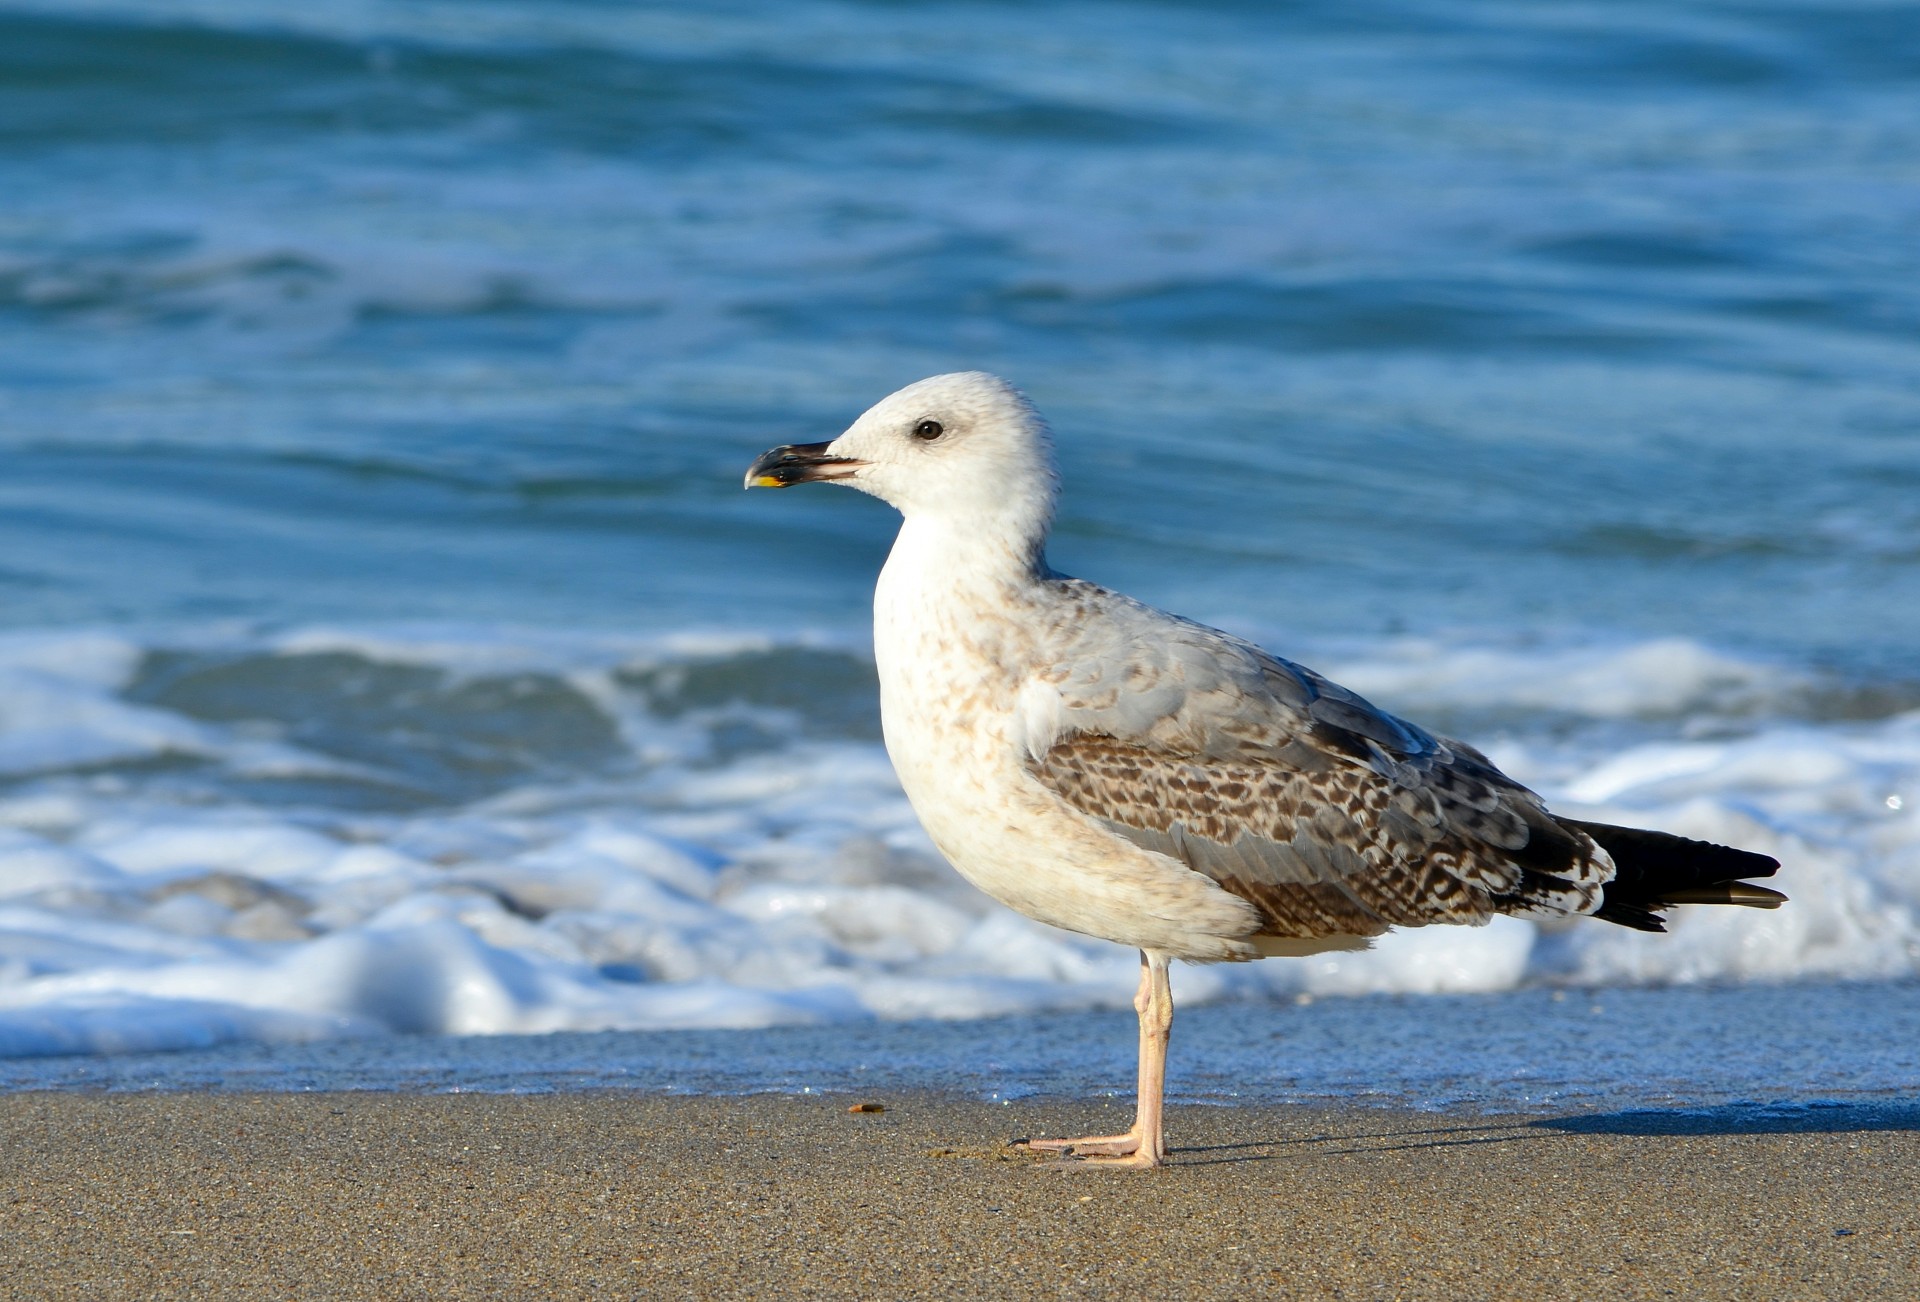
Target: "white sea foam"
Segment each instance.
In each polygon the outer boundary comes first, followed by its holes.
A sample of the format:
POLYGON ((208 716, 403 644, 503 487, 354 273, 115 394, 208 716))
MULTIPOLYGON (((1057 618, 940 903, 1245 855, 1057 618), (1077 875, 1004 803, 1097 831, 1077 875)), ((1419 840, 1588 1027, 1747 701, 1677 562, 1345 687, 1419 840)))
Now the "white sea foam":
MULTIPOLYGON (((988 903, 945 868, 921 835, 873 735, 870 666, 843 646, 727 636, 665 643, 441 630, 308 630, 268 637, 178 636, 154 641, 68 633, 0 637, 0 1056, 104 1052, 344 1035, 763 1025, 1126 1005, 1134 959, 1114 946, 1045 929, 988 903)), ((1328 671, 1409 714, 1486 711, 1505 721, 1552 710, 1552 729, 1509 727, 1476 739, 1570 814, 1663 828, 1779 855, 1792 905, 1777 912, 1683 909, 1664 938, 1588 922, 1552 926, 1520 921, 1396 934, 1367 953, 1182 971, 1182 997, 1498 990, 1542 981, 1586 984, 1892 977, 1920 973, 1920 712, 1824 722, 1805 709, 1819 685, 1802 675, 1684 643, 1543 652, 1396 642, 1323 662, 1328 671)))
POLYGON ((1761 709, 1806 686, 1805 678, 1776 666, 1738 659, 1685 639, 1673 638, 1613 646, 1571 645, 1539 647, 1456 647, 1424 639, 1401 639, 1346 660, 1338 665, 1338 680, 1364 695, 1457 708, 1570 713, 1599 718, 1664 716, 1685 713, 1729 714, 1761 709))

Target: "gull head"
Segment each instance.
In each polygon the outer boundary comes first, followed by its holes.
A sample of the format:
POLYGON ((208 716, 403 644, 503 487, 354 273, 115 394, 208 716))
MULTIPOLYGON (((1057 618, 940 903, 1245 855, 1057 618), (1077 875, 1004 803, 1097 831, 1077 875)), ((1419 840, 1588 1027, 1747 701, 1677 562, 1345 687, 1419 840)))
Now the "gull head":
POLYGON ((801 483, 833 480, 885 500, 908 517, 936 515, 1016 521, 1043 532, 1051 518, 1057 487, 1049 429, 1027 398, 1006 381, 981 371, 932 376, 897 391, 867 410, 841 436, 824 443, 777 447, 760 456, 746 472, 746 487, 786 487, 801 483))

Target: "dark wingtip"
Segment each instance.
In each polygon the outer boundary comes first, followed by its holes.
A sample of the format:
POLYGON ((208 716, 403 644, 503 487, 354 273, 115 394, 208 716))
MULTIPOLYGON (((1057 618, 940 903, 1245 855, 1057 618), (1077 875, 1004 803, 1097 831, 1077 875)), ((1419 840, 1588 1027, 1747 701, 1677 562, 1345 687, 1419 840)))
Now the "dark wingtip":
POLYGON ((1682 904, 1731 905, 1772 910, 1787 902, 1785 894, 1741 879, 1772 876, 1780 867, 1779 860, 1767 855, 1651 831, 1561 819, 1562 825, 1590 836, 1615 860, 1616 876, 1608 882, 1595 917, 1640 930, 1662 930, 1654 911, 1682 904))
POLYGON ((1585 833, 1607 850, 1625 874, 1653 879, 1676 876, 1690 882, 1708 881, 1713 882, 1772 876, 1781 867, 1778 860, 1765 854, 1659 832, 1562 818, 1558 820, 1562 825, 1585 833))

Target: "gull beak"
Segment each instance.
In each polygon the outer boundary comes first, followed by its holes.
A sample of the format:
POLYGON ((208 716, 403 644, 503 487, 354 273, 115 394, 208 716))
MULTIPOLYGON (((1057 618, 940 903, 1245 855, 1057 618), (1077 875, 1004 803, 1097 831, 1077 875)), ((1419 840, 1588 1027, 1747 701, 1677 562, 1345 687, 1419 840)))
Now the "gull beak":
POLYGON ((828 454, 829 442, 801 445, 784 445, 771 449, 753 462, 746 473, 744 486, 782 488, 798 484, 848 478, 868 463, 859 460, 828 454))

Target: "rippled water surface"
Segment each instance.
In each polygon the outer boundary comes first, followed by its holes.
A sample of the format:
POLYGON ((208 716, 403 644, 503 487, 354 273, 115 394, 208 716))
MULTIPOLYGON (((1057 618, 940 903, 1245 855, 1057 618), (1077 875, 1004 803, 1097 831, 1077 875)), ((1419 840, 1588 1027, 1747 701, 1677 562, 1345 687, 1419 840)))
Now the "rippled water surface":
POLYGON ((557 4, 275 6, 240 2, 0 9, 0 134, 9 176, 0 247, 7 621, 471 617, 626 628, 852 622, 890 528, 882 507, 839 500, 743 500, 737 473, 768 442, 834 433, 869 400, 923 373, 983 365, 1027 386, 1060 426, 1071 487, 1058 562, 1224 617, 1312 630, 1612 628, 1721 638, 1880 663, 1920 641, 1920 43, 1902 6, 1833 4, 971 5, 628 6, 557 4))
POLYGON ((1904 976, 1920 970, 1920 33, 1910 7, 1875 3, 792 4, 0 2, 0 664, 0 1053, 131 1048, 377 1029, 479 1031, 978 1015, 1124 1001, 1129 957, 1014 921, 951 880, 920 838, 877 747, 865 603, 893 523, 880 504, 829 490, 743 495, 740 471, 766 445, 829 437, 887 390, 931 372, 985 366, 1024 386, 1055 420, 1068 484, 1054 564, 1263 640, 1434 726, 1465 734, 1569 809, 1748 843, 1789 860, 1794 911, 1685 919, 1673 941, 1526 925, 1412 938, 1363 958, 1205 973, 1200 993, 1498 988, 1517 984, 1904 976))
MULTIPOLYGON (((1511 1113, 1581 1111, 1590 1127, 1641 1133, 1664 1122, 1670 1133, 1908 1129, 1920 1124, 1910 1089, 1920 1062, 1920 993, 1910 984, 1867 988, 1812 984, 1785 990, 1665 990, 1371 998, 1295 1004, 1227 1004, 1191 1010, 1180 1017, 1168 1081, 1174 1101, 1225 1104, 1355 1104, 1511 1113)), ((289 1091, 380 1090, 516 1093, 635 1090, 708 1094, 944 1091, 1005 1102, 1040 1095, 1130 1097, 1133 1088, 1134 1030, 1131 1012, 816 1028, 444 1038, 388 1037, 173 1053, 0 1061, 0 1089, 289 1091)))

